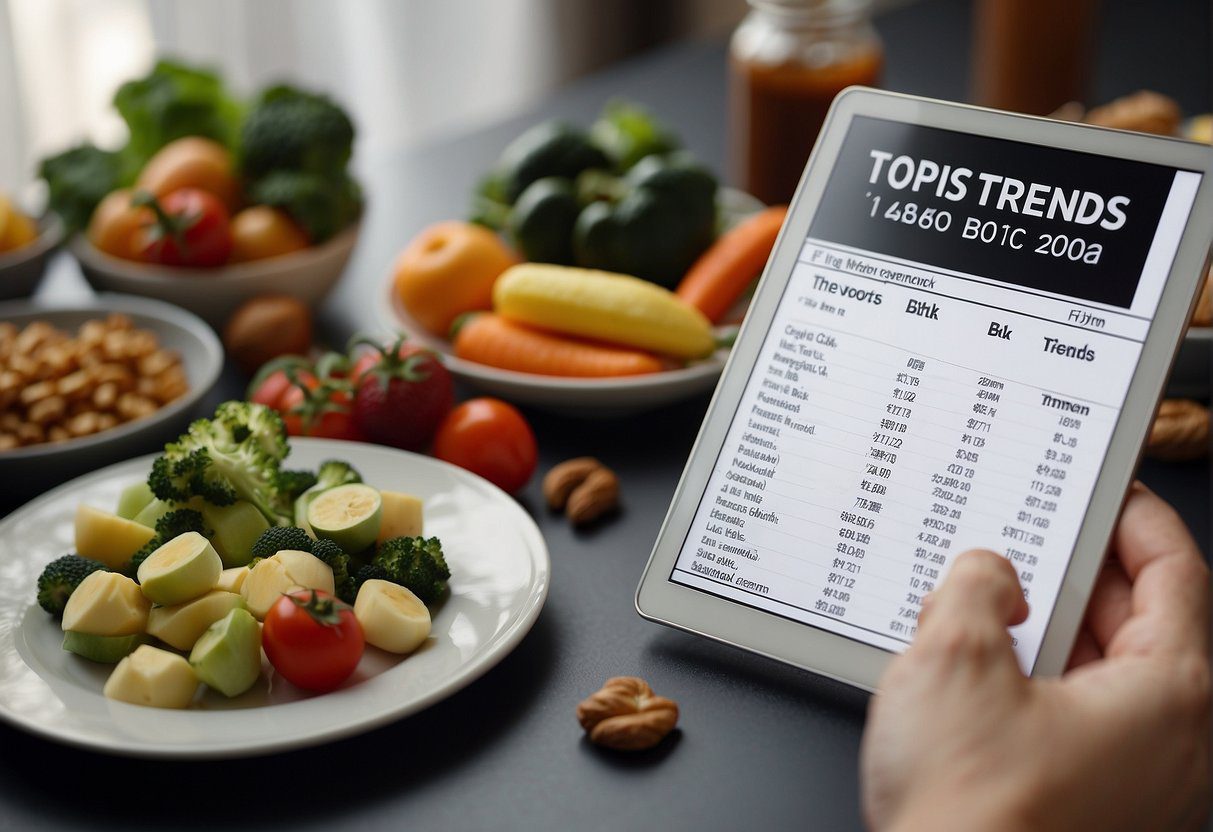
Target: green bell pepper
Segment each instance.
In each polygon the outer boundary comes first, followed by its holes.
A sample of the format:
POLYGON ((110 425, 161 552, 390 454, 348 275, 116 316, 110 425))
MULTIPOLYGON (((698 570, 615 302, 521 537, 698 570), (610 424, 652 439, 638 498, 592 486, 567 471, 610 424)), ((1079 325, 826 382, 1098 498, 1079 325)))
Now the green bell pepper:
POLYGON ((574 226, 581 210, 572 179, 558 177, 544 177, 533 182, 521 193, 509 215, 508 226, 510 236, 515 246, 528 261, 566 265, 574 264, 572 244, 574 226))
POLYGON ((715 234, 717 182, 710 172, 680 153, 667 156, 646 156, 612 187, 604 187, 600 178, 593 190, 608 197, 591 202, 579 214, 573 232, 573 249, 578 265, 636 276, 670 288, 680 280, 694 261, 711 243, 715 234))

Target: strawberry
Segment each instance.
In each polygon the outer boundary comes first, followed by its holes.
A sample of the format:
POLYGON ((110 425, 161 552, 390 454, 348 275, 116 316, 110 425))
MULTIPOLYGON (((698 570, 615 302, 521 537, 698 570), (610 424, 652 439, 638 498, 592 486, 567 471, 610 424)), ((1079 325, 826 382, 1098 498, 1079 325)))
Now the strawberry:
POLYGON ((387 349, 372 341, 361 339, 356 343, 369 344, 375 350, 356 362, 353 416, 355 425, 370 441, 419 452, 429 444, 438 426, 453 406, 453 382, 449 372, 433 351, 405 344, 402 337, 387 349))

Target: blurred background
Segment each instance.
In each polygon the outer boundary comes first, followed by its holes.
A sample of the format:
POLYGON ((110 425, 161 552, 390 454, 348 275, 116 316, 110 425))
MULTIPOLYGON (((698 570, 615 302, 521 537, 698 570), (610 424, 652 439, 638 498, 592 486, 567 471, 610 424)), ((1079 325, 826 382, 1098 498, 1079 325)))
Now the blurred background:
MULTIPOLYGON (((680 38, 724 38, 751 9, 744 0, 370 0, 354 3, 331 0, 217 0, 205 3, 170 0, 3 0, 0 4, 0 113, 0 190, 15 191, 32 179, 37 159, 87 138, 104 146, 121 143, 125 129, 109 102, 122 81, 145 74, 158 54, 173 55, 220 69, 235 91, 247 92, 284 77, 333 95, 350 110, 360 130, 360 146, 366 151, 432 141, 474 128, 520 110, 570 80, 628 56, 680 38)), ((1058 28, 1067 18, 1090 22, 1090 105, 1145 87, 1173 95, 1188 114, 1210 110, 1210 3, 1206 0, 1025 0, 1019 4, 1037 33, 1058 28)), ((945 61, 968 66, 975 3, 970 0, 880 0, 871 7, 879 30, 881 13, 904 6, 954 6, 953 25, 929 43, 885 43, 902 89, 941 96, 971 97, 970 77, 955 75, 951 90, 919 83, 914 64, 945 61), (946 50, 947 56, 923 54, 923 50, 946 50)))

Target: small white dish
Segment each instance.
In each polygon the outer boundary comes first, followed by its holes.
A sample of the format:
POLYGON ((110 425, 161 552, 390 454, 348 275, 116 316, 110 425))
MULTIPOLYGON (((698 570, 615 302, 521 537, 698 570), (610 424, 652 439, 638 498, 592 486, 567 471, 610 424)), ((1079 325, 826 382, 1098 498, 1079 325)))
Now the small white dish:
POLYGON ((445 462, 379 446, 328 440, 293 439, 290 466, 315 468, 323 459, 346 459, 374 486, 413 493, 424 501, 425 534, 440 537, 452 574, 449 597, 434 608, 432 637, 414 654, 400 658, 369 647, 353 677, 335 692, 319 695, 305 693, 267 671, 251 691, 230 701, 210 690, 200 695, 191 710, 171 711, 106 700, 101 690, 112 666, 92 663, 62 650, 60 624, 35 603, 35 583, 45 564, 72 548, 74 511, 81 502, 110 510, 123 487, 145 477, 154 457, 148 456, 115 465, 66 484, 28 504, 0 522, 0 720, 48 739, 113 754, 161 758, 222 758, 257 755, 313 745, 360 733, 417 712, 451 695, 485 673, 515 648, 534 623, 546 598, 551 567, 546 547, 536 524, 512 498, 479 477, 445 462))
POLYGON ((282 256, 206 269, 177 268, 137 262, 112 256, 95 248, 83 235, 74 235, 67 246, 79 262, 86 279, 95 290, 120 292, 159 299, 191 310, 217 329, 221 329, 234 310, 251 297, 268 294, 283 294, 295 297, 314 308, 339 280, 352 253, 360 232, 360 223, 356 223, 322 244, 282 256))

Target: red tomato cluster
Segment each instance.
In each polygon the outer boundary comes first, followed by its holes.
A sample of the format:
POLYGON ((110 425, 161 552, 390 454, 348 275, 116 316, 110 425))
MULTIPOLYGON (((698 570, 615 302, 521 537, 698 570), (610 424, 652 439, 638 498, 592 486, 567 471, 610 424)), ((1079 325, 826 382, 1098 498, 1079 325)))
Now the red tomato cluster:
POLYGON ((387 350, 369 341, 360 341, 370 349, 357 355, 329 354, 313 364, 300 357, 282 358, 263 367, 250 388, 249 399, 282 412, 289 435, 373 442, 418 452, 432 446, 434 455, 480 475, 509 493, 517 491, 530 480, 538 460, 534 435, 522 414, 510 404, 491 398, 471 399, 455 408, 452 376, 434 352, 399 341, 387 350))

